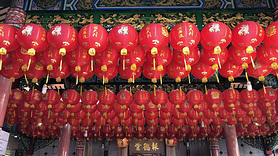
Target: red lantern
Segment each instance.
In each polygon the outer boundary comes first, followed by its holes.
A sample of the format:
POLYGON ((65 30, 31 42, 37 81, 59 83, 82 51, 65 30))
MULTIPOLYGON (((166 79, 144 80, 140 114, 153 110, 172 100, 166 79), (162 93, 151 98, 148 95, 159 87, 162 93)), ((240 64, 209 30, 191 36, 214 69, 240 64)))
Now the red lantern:
POLYGON ((173 62, 180 66, 186 67, 184 68, 188 71, 191 71, 191 66, 195 65, 199 60, 200 58, 200 51, 197 46, 195 49, 191 50, 189 54, 185 54, 181 51, 177 50, 174 50, 173 55, 173 62))
POLYGON ((187 22, 183 22, 173 27, 170 32, 170 43, 172 47, 176 50, 182 50, 184 54, 190 54, 193 49, 197 46, 200 40, 200 34, 199 30, 194 24, 187 22))
POLYGON ((61 72, 59 68, 53 68, 53 70, 49 73, 50 77, 55 78, 57 82, 61 82, 61 80, 66 78, 70 75, 70 71, 69 67, 67 63, 63 63, 62 65, 62 69, 61 72))
POLYGON ((263 41, 266 46, 273 48, 278 48, 278 45, 276 41, 278 36, 277 35, 276 30, 278 22, 274 22, 267 26, 266 30, 265 28, 265 33, 266 33, 263 41))
POLYGON ((122 105, 118 103, 116 103, 113 105, 113 109, 116 113, 120 113, 128 110, 128 109, 127 105, 122 105))
POLYGON ((238 98, 239 95, 240 97, 240 94, 237 90, 233 89, 225 89, 227 90, 223 91, 222 96, 223 94, 223 102, 228 104, 236 102, 238 98))
MULTIPOLYGON (((130 113, 130 110, 127 110, 120 113, 118 113, 118 115, 117 115, 119 119, 121 119, 123 123, 126 120, 128 123, 129 121, 127 121, 127 120, 129 120, 130 117, 132 121, 132 118, 130 116, 131 113, 130 113)), ((127 124, 127 123, 126 124, 127 124)))
POLYGON ((257 50, 258 60, 265 64, 267 64, 273 69, 277 69, 278 67, 278 60, 277 49, 269 47, 264 44, 262 44, 262 46, 261 44, 257 50))
POLYGON ((216 117, 212 119, 212 123, 215 125, 220 126, 224 124, 225 123, 223 119, 219 117, 216 117))
POLYGON ((48 48, 41 53, 40 53, 35 56, 37 56, 37 60, 41 62, 46 68, 46 70, 51 71, 55 68, 54 67, 60 66, 59 65, 59 64, 62 58, 59 54, 58 50, 51 47, 48 48))
POLYGON ((121 54, 120 59, 122 63, 122 67, 129 66, 131 70, 136 71, 138 67, 143 65, 145 61, 145 52, 140 45, 137 45, 133 50, 127 53, 127 55, 122 55, 121 54), (123 63, 124 61, 125 63, 123 63), (125 64, 125 66, 123 65, 125 64))
POLYGON ((168 65, 166 70, 168 75, 173 79, 175 79, 175 81, 179 83, 180 81, 181 83, 181 79, 183 79, 189 75, 190 71, 187 71, 185 67, 176 65, 173 61, 170 65, 168 65))
POLYGON ((56 49, 59 49, 59 54, 63 56, 67 54, 66 53, 71 51, 75 49, 76 48, 78 43, 77 38, 78 33, 76 30, 76 29, 69 25, 65 24, 56 24, 51 28, 47 34, 47 40, 50 45, 51 46, 56 49))
POLYGON ((81 46, 88 51, 89 55, 93 56, 97 53, 102 51, 107 48, 108 42, 108 34, 105 28, 98 24, 88 24, 80 29, 78 36, 78 41, 80 45, 81 46))
POLYGON ((240 92, 241 102, 246 103, 252 103, 256 102, 254 98, 254 94, 253 91, 249 91, 246 89, 245 89, 240 92))
MULTIPOLYGON (((145 113, 157 112, 159 108, 158 107, 158 106, 151 102, 149 102, 145 107, 145 113)), ((167 101, 168 101, 168 100, 167 99, 167 101)))
POLYGON ((268 73, 269 75, 272 69, 266 64, 264 64, 255 60, 254 63, 255 64, 254 67, 252 66, 246 69, 246 72, 252 77, 260 79, 258 80, 260 81, 264 81, 266 75, 267 77, 268 73))
POLYGON ((209 66, 204 63, 199 61, 198 63, 193 66, 191 71, 192 75, 198 79, 202 80, 203 83, 206 83, 208 78, 209 78, 213 75, 215 71, 209 66))
POLYGON ((135 92, 134 97, 134 102, 139 105, 144 105, 144 106, 148 104, 150 101, 150 96, 149 92, 144 90, 140 90, 140 91, 135 92))
POLYGON ((165 47, 166 46, 167 46, 169 39, 169 35, 168 31, 163 25, 154 23, 152 23, 147 25, 142 28, 139 34, 139 42, 143 49, 144 49, 151 52, 153 55, 157 54, 160 49, 165 47))
POLYGON ((67 104, 73 105, 78 103, 80 100, 80 96, 78 92, 72 89, 71 89, 64 91, 62 95, 62 97, 63 101, 67 104))
POLYGON ((201 52, 201 61, 210 66, 212 66, 212 69, 215 70, 219 68, 221 69, 221 68, 226 61, 227 61, 228 57, 228 52, 227 48, 222 48, 220 53, 215 54, 213 50, 202 49, 201 52))
POLYGON ((82 108, 82 104, 80 103, 78 103, 74 105, 69 105, 67 106, 67 110, 72 113, 76 113, 80 112, 82 108))
POLYGON ((250 54, 254 52, 254 48, 261 44, 262 40, 263 41, 265 33, 264 30, 261 25, 257 23, 252 21, 244 21, 236 26, 232 31, 232 44, 235 48, 239 49, 246 50, 247 53, 250 54))
POLYGON ((31 65, 30 69, 27 73, 27 76, 32 79, 32 83, 37 83, 39 79, 41 79, 45 77, 46 76, 46 72, 44 67, 40 62, 36 62, 38 63, 31 65))
POLYGON ((47 90, 47 91, 43 96, 43 100, 46 104, 50 105, 54 106, 53 105, 57 104, 60 100, 60 96, 58 92, 54 90, 47 90))
POLYGON ((30 65, 35 63, 36 59, 36 57, 32 55, 28 55, 27 52, 27 50, 23 48, 20 48, 16 49, 13 53, 12 51, 11 59, 12 57, 12 62, 17 65, 20 66, 23 71, 25 71, 29 70, 30 65))
POLYGON ((143 67, 143 74, 146 78, 150 79, 153 83, 156 83, 159 78, 162 84, 162 78, 166 73, 166 69, 164 69, 160 71, 158 68, 154 69, 153 66, 149 65, 150 64, 145 63, 143 67))
MULTIPOLYGON (((82 67, 80 71, 76 71, 76 68, 72 68, 70 69, 71 73, 71 74, 75 79, 76 77, 76 82, 77 84, 79 79, 79 82, 84 83, 86 79, 87 79, 93 76, 94 75, 94 71, 92 69, 91 71, 91 66, 89 65, 86 65, 82 66, 82 67)), ((76 67, 78 67, 77 65, 76 67)))
POLYGON ((204 100, 204 96, 202 92, 198 90, 191 90, 187 93, 188 103, 189 103, 193 105, 193 106, 198 104, 202 102, 204 100))
POLYGON ((220 109, 222 98, 222 94, 219 90, 213 89, 209 89, 211 90, 208 90, 207 94, 204 95, 204 98, 206 102, 209 106, 209 108, 213 111, 218 111, 220 109))
POLYGON ((59 102, 55 104, 54 109, 55 112, 59 114, 65 109, 65 103, 61 101, 59 101, 59 102))
MULTIPOLYGON (((161 106, 160 110, 164 112, 170 112, 172 108, 172 105, 168 99, 167 103, 165 103, 165 104, 161 106)), ((171 92, 170 91, 170 93, 171 93, 171 92)), ((170 95, 169 96, 170 98, 170 95)))
POLYGON ((111 105, 115 103, 116 96, 113 92, 109 90, 105 90, 105 91, 100 92, 98 98, 101 103, 105 105, 111 105))
POLYGON ((103 51, 98 53, 93 57, 94 61, 95 62, 97 66, 101 66, 101 70, 103 71, 107 71, 107 69, 115 66, 118 64, 119 56, 119 54, 117 50, 112 48, 113 47, 109 46, 103 51))
POLYGON ((157 90, 153 92, 152 91, 151 97, 150 95, 152 103, 156 105, 160 105, 159 107, 164 104, 168 101, 168 95, 165 91, 161 90, 157 90))
POLYGON ((239 66, 235 64, 234 64, 230 61, 226 61, 226 62, 222 67, 222 68, 218 70, 220 75, 226 78, 228 78, 228 79, 230 82, 235 80, 233 79, 236 78, 240 76, 242 74, 243 70, 241 67, 242 66, 239 66))
MULTIPOLYGON (((73 70, 77 72, 81 71, 83 66, 90 65, 92 58, 87 52, 87 51, 80 46, 77 47, 79 48, 75 48, 77 49, 73 51, 65 57, 68 65, 73 68, 75 69, 73 70)), ((91 69, 92 70, 93 70, 92 66, 91 69)))
POLYGON ((121 51, 121 55, 127 55, 129 50, 130 51, 133 50, 138 43, 138 34, 135 28, 128 24, 121 24, 114 26, 109 33, 109 42, 110 44, 113 48, 121 51))
MULTIPOLYGON (((192 105, 187 102, 183 103, 179 106, 181 107, 177 109, 181 112, 188 112, 192 109, 192 105)), ((197 111, 202 110, 200 108, 193 108, 196 110, 197 109, 197 111)))
POLYGON ((98 100, 98 95, 96 91, 90 90, 86 90, 88 91, 83 92, 81 98, 83 104, 88 105, 93 105, 97 104, 98 100))
POLYGON ((143 105, 139 105, 135 103, 131 103, 130 105, 129 103, 129 110, 133 113, 138 113, 142 112, 144 107, 141 106, 143 105))
POLYGON ((42 26, 34 24, 29 24, 22 26, 18 31, 17 35, 17 39, 21 47, 22 47, 25 49, 27 49, 27 54, 31 56, 34 56, 36 53, 46 49, 47 47, 47 42, 46 38, 47 32, 42 26))
POLYGON ((125 70, 123 67, 122 62, 119 66, 119 73, 122 78, 127 79, 129 83, 133 82, 134 83, 136 78, 137 78, 141 75, 142 71, 142 67, 140 66, 136 67, 136 70, 134 70, 133 71, 132 66, 125 66, 125 70))
POLYGON ((227 47, 230 43, 232 39, 232 33, 229 27, 225 24, 221 22, 213 22, 208 24, 202 29, 201 33, 201 37, 200 42, 201 44, 204 48, 209 50, 214 49, 214 54, 219 54, 221 53, 221 49, 227 47))
POLYGON ((42 98, 42 93, 40 91, 36 90, 31 90, 26 93, 24 98, 26 102, 28 102, 30 104, 35 105, 41 102, 42 98))
POLYGON ((103 79, 103 83, 108 83, 109 80, 114 78, 118 73, 118 67, 116 66, 108 68, 107 69, 107 70, 102 68, 102 66, 95 66, 94 69, 95 73, 98 78, 103 79))
POLYGON ((159 51, 158 50, 157 54, 152 54, 151 52, 147 52, 146 55, 146 62, 151 65, 152 65, 155 70, 156 68, 157 67, 159 71, 161 71, 170 64, 170 63, 172 59, 172 52, 170 48, 170 47, 167 46, 165 47, 159 51))
MULTIPOLYGON (((92 113, 95 112, 97 110, 97 105, 85 105, 83 104, 83 107, 82 110, 87 113, 87 116, 90 116, 90 113, 92 113), (88 113, 89 113, 89 114, 88 113)), ((84 102, 83 102, 84 103, 84 102)))
POLYGON ((228 61, 229 61, 235 64, 240 66, 244 69, 248 68, 248 64, 252 62, 257 56, 256 48, 252 53, 247 53, 245 49, 244 50, 242 49, 238 49, 234 46, 232 45, 229 49, 229 55, 230 57, 228 61))
POLYGON ((11 93, 9 98, 9 102, 19 105, 17 104, 21 103, 23 100, 23 92, 21 90, 17 89, 13 89, 11 93))
POLYGON ((258 92, 259 96, 259 100, 263 102, 265 102, 274 103, 277 97, 276 91, 274 89, 267 87, 264 89, 260 89, 258 92))
POLYGON ((179 104, 185 103, 186 99, 186 94, 181 90, 172 90, 169 94, 169 100, 172 104, 177 105, 181 105, 179 104))

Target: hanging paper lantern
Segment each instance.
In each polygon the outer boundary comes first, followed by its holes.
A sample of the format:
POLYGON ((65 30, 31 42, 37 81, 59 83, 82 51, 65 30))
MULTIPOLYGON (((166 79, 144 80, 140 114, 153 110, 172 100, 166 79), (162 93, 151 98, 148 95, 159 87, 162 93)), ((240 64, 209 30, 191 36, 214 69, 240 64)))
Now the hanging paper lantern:
POLYGON ((254 48, 261 44, 262 40, 263 41, 265 34, 264 30, 261 25, 255 22, 251 21, 245 21, 235 26, 237 27, 233 28, 232 33, 233 38, 232 39, 232 44, 235 48, 243 50, 246 50, 246 53, 250 54, 254 52, 254 48))
MULTIPOLYGON (((76 113, 80 112, 82 108, 82 104, 80 103, 78 103, 73 105, 69 105, 68 104, 67 109, 70 113, 76 113)), ((73 114, 72 114, 72 116, 76 116, 73 114)))
POLYGON ((128 110, 128 106, 126 105, 122 105, 118 103, 116 103, 113 105, 113 109, 116 113, 120 113, 128 110))
POLYGON ((103 51, 98 53, 93 57, 94 61, 95 62, 97 66, 101 66, 101 70, 105 72, 109 68, 116 66, 118 64, 119 56, 119 52, 115 49, 114 49, 110 46, 109 46, 103 51))
POLYGON ((209 80, 206 80, 211 77, 214 73, 215 71, 209 66, 204 63, 199 61, 198 63, 193 66, 191 71, 192 75, 198 79, 202 80, 203 83, 205 83, 209 80))
MULTIPOLYGON (((74 68, 74 71, 77 72, 81 71, 83 66, 90 65, 91 63, 92 58, 85 49, 84 49, 80 46, 77 47, 77 48, 65 57, 67 63, 70 67, 74 68)), ((92 70, 93 70, 92 66, 91 69, 92 70)))
POLYGON ((54 111, 59 114, 62 112, 63 112, 63 111, 65 108, 65 103, 61 101, 58 101, 58 103, 56 103, 54 107, 54 111))
POLYGON ((71 89, 64 91, 62 95, 62 97, 63 101, 67 104, 73 105, 78 103, 80 101, 80 97, 79 93, 75 90, 71 89))
POLYGON ((261 88, 263 89, 258 90, 259 98, 260 101, 265 102, 274 103, 277 97, 276 91, 273 89, 269 87, 264 88, 266 89, 261 88))
MULTIPOLYGON (((168 99, 167 103, 166 103, 162 105, 161 106, 160 110, 164 112, 171 112, 172 106, 172 105, 168 99)), ((171 93, 171 92, 170 91, 170 93, 171 93)), ((170 98, 170 95, 169 96, 170 98)))
MULTIPOLYGON (((180 104, 180 108, 177 109, 181 112, 188 112, 192 109, 192 105, 187 102, 180 104)), ((201 108, 197 108, 197 112, 198 111, 202 109, 201 108)), ((194 108, 195 109, 196 111, 196 108, 194 108)))
POLYGON ((105 105, 111 105, 115 103, 116 96, 112 91, 108 90, 100 92, 98 98, 101 103, 105 105))
POLYGON ((182 22, 172 28, 170 32, 170 45, 176 50, 180 50, 186 55, 190 54, 193 49, 197 46, 200 40, 200 34, 199 30, 194 24, 187 22, 182 22))
POLYGON ((87 113, 88 118, 90 115, 90 113, 92 113, 96 111, 97 109, 97 105, 93 104, 95 105, 84 105, 84 101, 83 103, 82 110, 87 113))
POLYGON ((130 103, 128 107, 130 111, 130 112, 135 113, 141 113, 142 112, 144 107, 141 106, 143 105, 139 105, 135 103, 131 103, 131 105, 130 103))
POLYGON ((126 68, 126 66, 128 66, 130 70, 135 71, 137 70, 137 68, 143 65, 145 61, 145 52, 140 45, 137 45, 134 49, 127 53, 127 55, 120 55, 121 65, 123 70, 125 66, 125 70, 126 68), (126 63, 123 63, 124 62, 126 63))
POLYGON ((58 92, 54 90, 47 90, 47 91, 43 96, 43 102, 44 102, 48 105, 52 105, 52 106, 58 103, 59 101, 60 103, 60 96, 58 92))
MULTIPOLYGON (((120 113, 117 114, 118 118, 122 120, 123 121, 128 120, 130 117, 130 113, 131 115, 130 110, 125 110, 127 111, 124 111, 120 113)), ((127 123, 126 122, 126 124, 127 124, 127 123)))
POLYGON ((65 24, 56 24, 51 28, 47 34, 47 40, 50 46, 51 46, 56 49, 59 49, 59 54, 63 56, 67 54, 67 52, 69 52, 75 49, 76 48, 78 43, 77 38, 78 33, 76 30, 76 29, 69 25, 65 24))
POLYGON ((222 48, 220 53, 219 54, 215 54, 213 50, 202 49, 201 52, 201 61, 208 65, 212 67, 213 70, 215 70, 219 68, 221 69, 221 68, 226 61, 227 61, 228 57, 228 51, 226 47, 225 47, 223 48, 222 48))
POLYGON ((143 74, 146 78, 150 79, 153 83, 157 83, 157 80, 160 79, 160 83, 162 83, 162 77, 166 74, 166 70, 164 67, 164 69, 160 71, 158 68, 154 69, 153 66, 146 63, 145 63, 143 67, 143 74))
POLYGON ((210 104, 221 103, 222 99, 222 94, 219 90, 215 89, 210 89, 210 91, 209 89, 205 95, 204 93, 204 99, 206 102, 206 103, 210 104))
POLYGON ((86 90, 88 91, 83 92, 81 98, 83 104, 88 105, 93 105, 97 104, 98 100, 98 95, 96 91, 90 90, 86 90))
POLYGON ((171 51, 170 47, 167 46, 163 48, 156 53, 158 54, 152 54, 151 52, 147 52, 146 55, 146 62, 151 65, 152 65, 155 70, 156 68, 157 67, 159 71, 161 71, 170 64, 170 63, 172 59, 172 49, 171 51))
POLYGON ((55 68, 53 67, 58 67, 60 62, 62 58, 60 54, 59 56, 59 52, 58 50, 53 48, 54 47, 50 47, 48 48, 42 52, 37 54, 36 56, 38 61, 42 63, 46 68, 46 70, 51 71, 55 68))
POLYGON ((273 48, 278 48, 277 41, 276 43, 277 39, 277 35, 276 31, 278 22, 274 22, 270 24, 270 26, 269 24, 265 30, 265 36, 263 41, 266 46, 273 48))
POLYGON ((54 78, 55 80, 56 78, 56 82, 61 82, 62 79, 66 79, 70 74, 70 69, 67 63, 64 62, 62 65, 62 69, 61 72, 59 68, 53 68, 53 70, 49 73, 50 77, 54 78))
POLYGON ((188 103, 189 103, 193 105, 194 107, 194 105, 198 105, 200 103, 204 100, 204 96, 202 92, 198 90, 191 90, 187 93, 188 103))
POLYGON ((254 98, 254 94, 253 91, 249 91, 246 89, 245 89, 240 92, 241 102, 246 103, 255 103, 256 102, 254 98))
POLYGON ((17 79, 23 76, 23 73, 20 67, 11 63, 10 63, 6 65, 5 65, 1 71, 0 70, 0 75, 4 76, 6 78, 10 79, 11 83, 12 82, 16 81, 14 80, 17 79))
POLYGON ((215 117, 215 113, 209 109, 207 109, 207 110, 203 112, 204 116, 209 119, 213 119, 215 117))
POLYGON ((104 27, 98 24, 88 24, 80 29, 78 36, 78 41, 80 45, 83 48, 88 51, 89 55, 93 56, 97 53, 102 51, 107 48, 108 42, 108 33, 104 27))
POLYGON ((126 105, 130 104, 133 100, 133 96, 131 92, 127 90, 120 90, 122 91, 118 92, 117 97, 117 102, 122 105, 126 105))
POLYGON ((20 48, 16 49, 16 50, 12 52, 11 58, 13 63, 21 67, 22 71, 26 71, 29 70, 30 65, 35 63, 36 61, 36 57, 31 55, 29 55, 27 54, 27 50, 23 48, 20 48))
POLYGON ((108 69, 104 71, 102 67, 103 66, 94 66, 95 75, 99 78, 103 80, 103 83, 108 83, 109 80, 114 78, 118 73, 118 68, 117 66, 106 68, 108 69))
POLYGON ((252 62, 257 56, 256 48, 252 53, 247 53, 246 50, 238 49, 234 48, 236 47, 232 45, 229 49, 229 55, 230 57, 228 61, 229 61, 235 64, 240 66, 244 69, 248 68, 248 64, 252 63, 252 62))
POLYGON ((185 67, 177 65, 173 62, 172 63, 171 62, 169 66, 168 64, 166 71, 169 77, 171 77, 173 80, 174 78, 177 83, 181 82, 181 80, 188 76, 189 76, 190 71, 187 71, 185 67))
POLYGON ((264 44, 262 44, 262 46, 261 44, 257 50, 257 56, 259 57, 257 57, 259 61, 265 64, 267 64, 273 69, 277 69, 278 67, 278 50, 274 48, 269 47, 264 44))
POLYGON ((39 79, 41 79, 45 77, 46 76, 46 72, 44 67, 40 62, 36 62, 38 63, 31 65, 30 69, 27 73, 27 76, 32 79, 32 83, 37 83, 39 79))
POLYGON ((27 55, 34 56, 36 53, 46 49, 47 47, 47 42, 46 38, 47 32, 42 26, 34 24, 29 24, 22 26, 18 31, 17 36, 18 44, 19 42, 20 46, 27 50, 27 55))
POLYGON ((83 83, 88 79, 94 75, 94 71, 92 69, 91 71, 91 66, 89 65, 86 65, 82 66, 82 67, 80 71, 76 71, 76 68, 70 68, 71 74, 75 79, 76 77, 76 82, 77 84, 79 80, 80 83, 83 83))
POLYGON ((272 69, 266 64, 264 64, 255 60, 254 63, 254 67, 252 66, 246 69, 246 72, 252 77, 260 79, 258 80, 260 81, 264 81, 266 75, 267 77, 268 73, 269 75, 272 69))
POLYGON ((240 97, 240 93, 236 90, 232 89, 227 89, 225 90, 224 90, 222 94, 223 96, 223 101, 224 103, 228 103, 228 104, 236 102, 238 98, 239 95, 240 97))
POLYGON ((232 39, 232 32, 229 27, 225 24, 221 22, 213 22, 208 24, 202 29, 201 33, 201 37, 200 42, 202 46, 206 49, 210 50, 213 49, 214 51, 213 53, 218 55, 219 54, 221 53, 221 49, 227 47, 230 43, 232 39))
POLYGON ((21 90, 17 89, 13 89, 11 92, 10 96, 9 97, 9 102, 17 105, 23 101, 23 92, 21 90))
POLYGON ((165 91, 161 90, 154 90, 156 91, 152 92, 151 96, 150 96, 152 103, 156 105, 161 105, 158 107, 162 107, 160 106, 164 104, 168 101, 168 95, 165 91))
POLYGON ((36 90, 31 90, 29 91, 25 94, 24 99, 25 101, 32 105, 35 105, 41 102, 42 98, 42 93, 40 91, 36 90))
POLYGON ((147 25, 142 28, 139 34, 139 42, 143 49, 149 51, 154 55, 157 54, 160 49, 165 47, 166 46, 167 46, 169 39, 169 35, 168 31, 163 25, 154 23, 152 23, 147 25))
POLYGON ((141 76, 142 71, 142 67, 140 66, 136 67, 136 70, 133 70, 131 66, 125 66, 125 69, 123 69, 123 65, 122 62, 119 66, 119 73, 122 78, 127 79, 129 83, 133 82, 134 84, 135 80, 136 79, 140 76, 141 76))
POLYGON ((181 105, 181 104, 186 102, 186 98, 187 98, 185 93, 181 90, 172 90, 169 94, 169 100, 172 104, 177 105, 181 105))
POLYGON ((227 79, 231 82, 235 80, 233 79, 236 78, 240 76, 242 74, 243 70, 241 67, 242 66, 239 66, 235 64, 234 64, 230 61, 226 61, 226 62, 222 67, 222 68, 218 70, 220 75, 226 78, 229 78, 227 79))
POLYGON ((110 44, 113 48, 121 51, 121 55, 126 55, 130 52, 129 51, 133 50, 138 43, 138 34, 135 28, 128 24, 121 24, 114 26, 109 33, 109 42, 110 44))
POLYGON ((192 51, 191 49, 189 54, 184 54, 183 51, 175 50, 173 52, 173 61, 171 61, 177 64, 177 65, 185 67, 185 68, 187 71, 191 71, 191 66, 195 65, 199 60, 200 58, 200 49, 199 51, 198 47, 195 47, 192 51))

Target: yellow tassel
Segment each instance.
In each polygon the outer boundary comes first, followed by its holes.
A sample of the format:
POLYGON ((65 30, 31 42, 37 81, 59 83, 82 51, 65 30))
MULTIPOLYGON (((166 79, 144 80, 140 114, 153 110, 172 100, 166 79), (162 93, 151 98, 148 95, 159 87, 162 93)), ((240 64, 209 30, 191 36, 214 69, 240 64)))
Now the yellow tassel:
POLYGON ((83 86, 81 84, 80 91, 80 96, 82 96, 82 92, 83 86))
POLYGON ((217 68, 215 74, 218 84, 219 83, 218 70, 217 68))
POLYGON ((93 67, 94 69, 94 63, 92 58, 91 63, 91 71, 94 71, 93 67))
POLYGON ((250 58, 251 56, 251 60, 253 68, 255 68, 255 64, 253 59, 251 55, 250 58))
POLYGON ((162 86, 162 75, 160 73, 160 83, 162 86))
POLYGON ((32 96, 34 93, 34 86, 33 84, 32 91, 32 96))
POLYGON ((234 94, 235 94, 234 86, 232 84, 231 86, 234 94))
POLYGON ((207 94, 207 87, 205 83, 205 94, 207 94))
POLYGON ((221 64, 219 56, 218 58, 218 62, 220 70, 221 68, 221 64))
POLYGON ((49 78, 49 74, 48 72, 46 79, 46 84, 48 84, 49 78))
POLYGON ((77 74, 76 81, 76 86, 78 83, 78 76, 77 74))
POLYGON ((156 86, 154 84, 154 96, 156 96, 156 86))
POLYGON ((132 96, 132 89, 130 85, 130 96, 132 96))
POLYGON ((103 86, 105 83, 105 76, 103 74, 103 86))
POLYGON ((26 74, 24 74, 24 76, 27 86, 29 84, 26 74))
POLYGON ((107 94, 107 87, 105 85, 105 97, 107 94))
POLYGON ((153 70, 156 70, 156 65, 155 58, 153 58, 153 70))
POLYGON ((28 62, 27 71, 28 71, 30 67, 31 61, 31 55, 28 62))
POLYGON ((10 84, 10 96, 12 93, 12 84, 10 84))
MULTIPOLYGON (((3 62, 1 57, 0 62, 0 72, 2 69, 2 62, 3 62)), ((1 56, 2 58, 2 55, 1 56)))
POLYGON ((187 67, 187 63, 185 58, 184 57, 184 62, 186 71, 188 71, 187 67))
POLYGON ((264 83, 263 86, 264 94, 266 94, 266 89, 264 83))
POLYGON ((31 119, 33 115, 33 111, 31 111, 31 119))
POLYGON ((191 83, 191 81, 190 74, 188 74, 188 79, 190 85, 191 83))
POLYGON ((245 74, 247 82, 249 81, 248 75, 246 70, 245 73, 245 74))
POLYGON ((57 88, 59 96, 60 94, 60 90, 59 92, 60 87, 58 86, 57 88))
POLYGON ((182 90, 181 85, 179 89, 180 89, 180 96, 182 96, 182 90))
POLYGON ((60 72, 62 69, 62 64, 63 62, 61 58, 60 64, 60 68, 59 66, 60 72))
POLYGON ((125 56, 123 56, 123 70, 125 70, 125 56))

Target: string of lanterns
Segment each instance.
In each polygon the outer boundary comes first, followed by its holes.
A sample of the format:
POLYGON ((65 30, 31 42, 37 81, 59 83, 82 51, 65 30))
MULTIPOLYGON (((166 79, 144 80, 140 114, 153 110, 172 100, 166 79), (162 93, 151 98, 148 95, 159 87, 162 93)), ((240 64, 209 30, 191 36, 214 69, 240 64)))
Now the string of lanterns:
POLYGON ((47 76, 46 84, 50 76, 59 82, 71 75, 76 78, 76 83, 83 82, 94 75, 94 74, 106 83, 118 74, 129 82, 133 82, 142 74, 156 84, 159 79, 162 84, 162 78, 166 73, 177 82, 182 82, 180 81, 188 76, 190 84, 190 72, 195 77, 205 83, 211 76, 215 74, 218 80, 218 73, 231 81, 242 74, 244 69, 248 80, 248 75, 263 81, 265 76, 271 73, 277 75, 278 62, 277 55, 277 37, 276 28, 278 23, 274 22, 267 27, 265 31, 259 24, 252 21, 246 21, 239 24, 232 30, 225 24, 221 22, 213 22, 205 26, 200 32, 194 24, 185 22, 178 24, 172 28, 170 32, 162 25, 154 23, 144 26, 139 33, 129 24, 121 24, 114 26, 109 33, 101 25, 95 24, 90 24, 85 26, 78 32, 71 26, 64 24, 58 24, 52 27, 48 32, 40 25, 32 24, 25 25, 18 30, 12 26, 4 24, 0 24, 0 74, 12 81, 23 76, 28 77, 34 82, 47 76), (202 47, 200 51, 197 46, 200 43, 202 47), (168 42, 173 49, 168 46, 168 42), (229 49, 226 47, 231 44, 229 49))
POLYGON ((63 127, 68 122, 72 127, 72 137, 75 138, 121 139, 125 138, 130 139, 135 138, 142 139, 145 137, 149 139, 155 138, 160 139, 167 138, 190 139, 219 138, 223 137, 222 124, 236 125, 237 135, 241 137, 249 136, 254 137, 258 135, 264 136, 276 132, 278 128, 277 124, 278 120, 277 111, 277 91, 269 87, 257 91, 255 90, 249 91, 245 89, 240 92, 233 89, 227 89, 221 93, 219 90, 211 89, 205 94, 198 90, 191 90, 187 94, 181 90, 172 90, 169 94, 162 90, 157 90, 151 93, 144 90, 139 90, 133 94, 127 90, 122 90, 116 95, 112 92, 108 90, 98 93, 91 90, 87 90, 80 95, 77 91, 71 89, 64 91, 61 97, 57 91, 53 90, 49 90, 44 94, 36 90, 31 90, 25 93, 17 89, 12 90, 10 97, 6 118, 6 122, 10 124, 14 124, 18 123, 18 131, 30 136, 37 137, 50 137, 55 138, 60 136, 60 127, 63 127))

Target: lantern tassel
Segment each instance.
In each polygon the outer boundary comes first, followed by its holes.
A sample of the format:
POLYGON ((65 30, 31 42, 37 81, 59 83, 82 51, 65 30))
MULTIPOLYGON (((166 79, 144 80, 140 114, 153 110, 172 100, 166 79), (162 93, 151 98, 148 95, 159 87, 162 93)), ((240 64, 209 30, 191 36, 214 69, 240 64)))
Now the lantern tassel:
POLYGON ((155 58, 153 58, 153 70, 156 70, 156 65, 155 58))
POLYGON ((33 111, 31 111, 31 119, 33 115, 33 111))
POLYGON ((189 72, 188 77, 189 84, 191 84, 191 81, 190 74, 189 72))
POLYGON ((82 94, 83 86, 81 84, 80 89, 80 96, 82 96, 82 94))
POLYGON ((232 84, 231 86, 234 94, 235 94, 234 86, 232 84))
POLYGON ((10 96, 12 93, 12 84, 10 84, 10 96))
POLYGON ((264 94, 266 94, 266 89, 264 83, 263 86, 264 94))
POLYGON ((186 59, 184 57, 184 62, 186 71, 188 71, 186 59))
POLYGON ((30 67, 31 61, 31 55, 28 62, 27 70, 28 72, 30 67))
POLYGON ((58 86, 57 88, 59 96, 60 94, 60 89, 59 91, 60 87, 58 86))
POLYGON ((49 74, 48 72, 46 79, 46 84, 48 84, 49 78, 49 74))
POLYGON ((251 61, 253 68, 255 68, 255 64, 253 59, 252 56, 250 56, 251 60, 251 61))
POLYGON ((94 69, 94 63, 92 58, 91 63, 91 71, 94 71, 93 67, 94 69))
POLYGON ((218 63, 220 70, 221 68, 221 64, 219 56, 218 58, 218 63))
POLYGON ((245 71, 245 76, 248 83, 249 81, 249 80, 248 76, 247 71, 245 71))
MULTIPOLYGON (((3 62, 1 57, 0 62, 0 72, 2 69, 2 62, 3 62)), ((2 55, 1 56, 2 58, 2 55)))
POLYGON ((125 55, 123 55, 123 70, 125 70, 125 55))
POLYGON ((26 74, 24 74, 24 76, 27 86, 29 84, 26 74))
POLYGON ((207 87, 205 83, 205 94, 209 94, 207 92, 207 87))
POLYGON ((61 58, 60 64, 60 68, 59 66, 60 72, 62 69, 62 64, 63 62, 61 58))
POLYGON ((217 68, 215 74, 218 84, 219 83, 218 70, 217 68))
POLYGON ((162 80, 162 74, 160 74, 160 82, 161 86, 163 81, 162 80))
POLYGON ((107 94, 107 87, 105 85, 105 97, 107 94))
POLYGON ((156 86, 154 84, 154 95, 156 98, 156 86))
POLYGON ((78 76, 77 74, 76 81, 76 86, 78 83, 78 76))
POLYGON ((182 90, 181 85, 179 88, 180 92, 180 96, 182 96, 182 90))
POLYGON ((130 96, 132 96, 132 90, 131 85, 129 89, 130 89, 130 96))
POLYGON ((34 86, 33 84, 32 91, 32 95, 34 95, 34 86))

